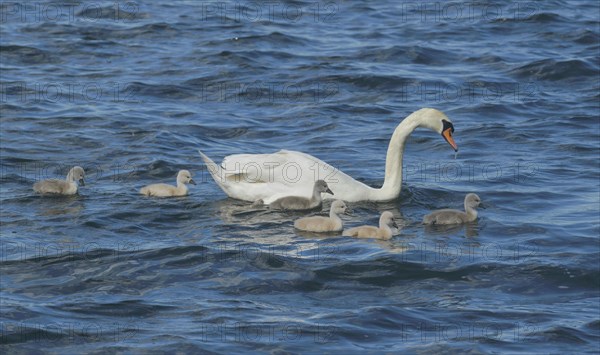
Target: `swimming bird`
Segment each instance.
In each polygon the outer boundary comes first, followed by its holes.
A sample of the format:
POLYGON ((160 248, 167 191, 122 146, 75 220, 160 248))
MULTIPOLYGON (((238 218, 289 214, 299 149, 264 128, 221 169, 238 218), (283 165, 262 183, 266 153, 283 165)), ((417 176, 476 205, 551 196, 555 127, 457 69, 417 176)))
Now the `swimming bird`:
MULTIPOLYGON (((452 136, 454 128, 449 118, 439 110, 428 108, 423 108, 409 115, 397 126, 391 138, 387 152, 384 181, 382 188, 373 188, 358 181, 317 158, 301 152, 285 150, 270 154, 238 154, 225 157, 219 166, 201 151, 199 153, 216 183, 230 197, 251 202, 261 199, 267 204, 285 196, 309 196, 315 179, 324 179, 335 192, 335 197, 349 202, 364 201, 388 201, 398 197, 401 192, 403 151, 408 137, 415 129, 422 127, 430 129, 442 135, 455 151, 459 150, 452 136)), ((324 196, 328 199, 334 197, 324 196)))
POLYGON ((301 230, 312 232, 338 232, 343 230, 343 222, 339 216, 339 214, 348 214, 349 210, 343 200, 336 200, 331 205, 329 217, 316 216, 300 218, 294 222, 294 227, 301 230))
POLYGON ((386 211, 381 214, 379 221, 379 228, 377 227, 365 225, 348 229, 343 231, 343 236, 346 236, 362 238, 370 238, 387 240, 391 239, 393 232, 390 227, 398 228, 392 213, 388 211, 386 211))
POLYGON ((186 184, 191 184, 196 185, 195 181, 192 178, 191 173, 187 170, 179 170, 177 177, 177 186, 170 185, 162 183, 148 185, 140 189, 140 193, 147 196, 163 197, 182 196, 187 195, 188 191, 186 184))
POLYGON ((75 195, 78 191, 78 186, 85 186, 84 177, 85 179, 85 172, 83 168, 76 165, 75 167, 71 168, 67 175, 66 180, 52 179, 45 180, 37 182, 33 186, 34 191, 42 194, 65 195, 75 195))
POLYGON ((309 198, 297 196, 290 196, 279 198, 267 206, 272 209, 297 210, 306 210, 315 208, 321 206, 322 202, 322 193, 328 193, 334 196, 334 194, 329 188, 326 182, 322 180, 317 180, 314 184, 312 196, 309 198))
POLYGON ((423 218, 423 224, 440 224, 444 225, 451 224, 461 224, 476 221, 478 214, 476 208, 480 207, 481 201, 478 195, 474 193, 470 193, 465 196, 464 204, 465 212, 454 209, 443 209, 434 211, 423 218))

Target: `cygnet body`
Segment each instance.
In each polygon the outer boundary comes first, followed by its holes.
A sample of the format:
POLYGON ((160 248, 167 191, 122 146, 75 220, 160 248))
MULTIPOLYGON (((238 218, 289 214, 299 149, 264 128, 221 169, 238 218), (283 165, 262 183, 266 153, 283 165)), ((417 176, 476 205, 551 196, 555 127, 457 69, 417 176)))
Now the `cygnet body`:
POLYGON ((322 193, 328 193, 334 196, 334 194, 329 188, 326 182, 322 180, 317 180, 314 185, 313 189, 313 193, 311 198, 302 197, 298 196, 289 196, 278 199, 269 204, 269 208, 273 209, 296 210, 304 210, 313 209, 320 206, 322 203, 322 193))
POLYGON ((478 215, 476 208, 480 206, 481 201, 478 195, 474 193, 470 193, 465 196, 464 205, 465 211, 462 211, 454 209, 443 209, 434 211, 423 218, 423 224, 433 225, 434 224, 442 225, 455 224, 460 224, 472 222, 476 220, 478 215))
POLYGON ((392 213, 388 211, 386 211, 381 214, 379 221, 379 227, 365 225, 348 229, 343 232, 343 236, 347 236, 361 238, 372 238, 377 239, 388 240, 392 238, 393 232, 391 228, 392 226, 398 228, 392 213))
POLYGON ((140 193, 147 196, 162 197, 166 197, 183 196, 187 195, 188 191, 186 184, 190 183, 191 184, 196 185, 195 181, 192 178, 191 173, 187 170, 179 170, 177 177, 177 186, 161 183, 148 185, 140 189, 140 193))
POLYGON ((294 222, 294 227, 301 230, 312 232, 338 232, 343 230, 343 222, 339 216, 339 214, 348 213, 349 210, 344 202, 340 200, 336 200, 331 205, 329 217, 316 216, 300 218, 294 222))
POLYGON ((54 179, 50 179, 37 182, 33 186, 34 191, 42 194, 57 195, 75 195, 78 191, 78 184, 81 186, 85 186, 84 180, 85 176, 84 169, 76 165, 75 167, 71 168, 65 180, 54 179))

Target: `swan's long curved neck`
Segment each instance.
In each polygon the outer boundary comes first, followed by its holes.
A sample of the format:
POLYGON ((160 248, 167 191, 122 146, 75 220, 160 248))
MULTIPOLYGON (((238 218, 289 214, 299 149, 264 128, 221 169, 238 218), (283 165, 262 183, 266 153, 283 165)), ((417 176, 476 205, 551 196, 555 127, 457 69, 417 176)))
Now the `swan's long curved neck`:
POLYGON ((311 198, 311 202, 314 202, 319 201, 319 200, 321 196, 321 192, 318 191, 317 187, 314 187, 313 189, 313 193, 311 198))
POLYGON ((420 124, 421 115, 415 112, 403 120, 396 128, 390 140, 387 152, 385 171, 385 176, 383 186, 379 189, 374 189, 372 197, 377 200, 391 200, 396 198, 400 195, 402 180, 402 169, 404 148, 408 137, 420 124))
POLYGON ((379 224, 379 229, 385 232, 385 231, 389 231, 391 234, 391 229, 386 220, 385 221, 383 217, 380 217, 379 224))
POLYGON ((334 210, 333 209, 331 210, 330 211, 329 217, 333 220, 335 220, 340 219, 340 218, 334 210))
POLYGON ((74 172, 72 168, 68 173, 66 179, 67 182, 75 182, 74 176, 74 172))
POLYGON ((379 233, 384 239, 388 239, 391 238, 393 232, 391 228, 383 219, 384 218, 380 218, 379 227, 380 232, 379 233))
POLYGON ((340 228, 343 224, 341 223, 343 223, 339 215, 332 210, 331 210, 329 215, 331 220, 333 221, 336 226, 340 226, 340 228))
POLYGON ((177 189, 178 193, 184 194, 187 193, 188 188, 187 188, 186 184, 178 180, 177 183, 177 189))
POLYGON ((389 225, 385 224, 381 224, 379 228, 383 233, 385 235, 390 235, 392 234, 392 230, 389 225))
POLYGON ((467 217, 470 222, 474 221, 477 219, 478 213, 476 209, 467 205, 466 201, 465 203, 465 210, 467 217))

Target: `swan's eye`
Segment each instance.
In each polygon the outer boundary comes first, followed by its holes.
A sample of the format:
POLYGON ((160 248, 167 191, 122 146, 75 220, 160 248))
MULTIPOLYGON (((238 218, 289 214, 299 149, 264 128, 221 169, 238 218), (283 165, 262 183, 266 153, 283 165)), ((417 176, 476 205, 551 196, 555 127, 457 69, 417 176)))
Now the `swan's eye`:
POLYGON ((451 133, 454 133, 454 129, 453 124, 448 121, 444 120, 442 120, 443 127, 442 131, 447 131, 445 130, 450 129, 451 133))

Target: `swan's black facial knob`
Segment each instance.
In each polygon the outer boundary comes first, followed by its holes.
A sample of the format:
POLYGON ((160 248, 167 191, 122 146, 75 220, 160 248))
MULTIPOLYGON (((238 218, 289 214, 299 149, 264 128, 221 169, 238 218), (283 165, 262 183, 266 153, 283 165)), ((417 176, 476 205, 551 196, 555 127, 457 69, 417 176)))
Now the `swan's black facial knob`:
POLYGON ((444 120, 442 120, 443 125, 442 134, 442 135, 446 141, 450 144, 455 151, 458 151, 458 148, 452 136, 453 131, 454 133, 454 128, 452 123, 448 121, 444 120))

